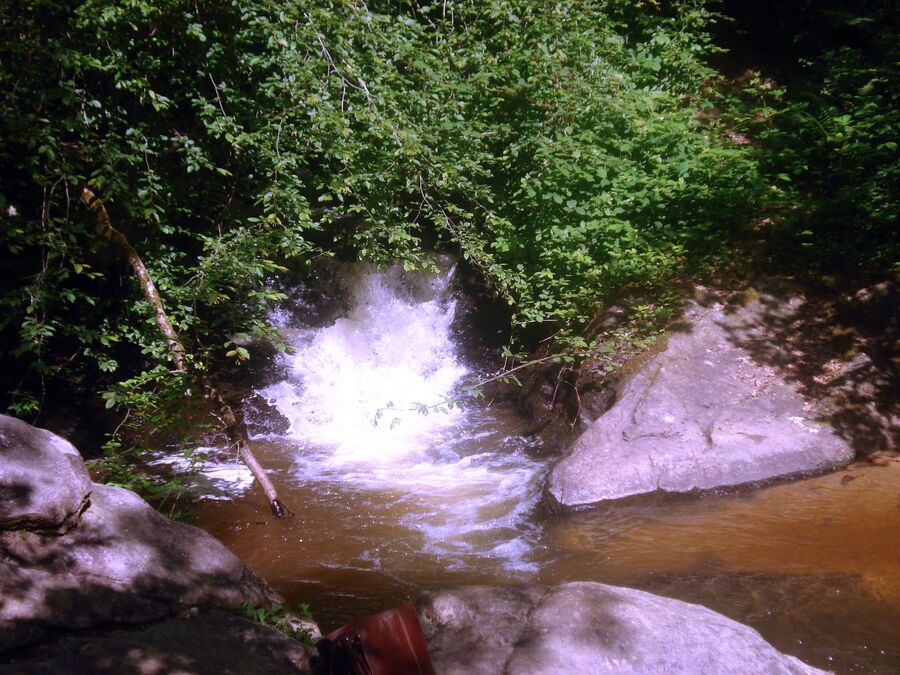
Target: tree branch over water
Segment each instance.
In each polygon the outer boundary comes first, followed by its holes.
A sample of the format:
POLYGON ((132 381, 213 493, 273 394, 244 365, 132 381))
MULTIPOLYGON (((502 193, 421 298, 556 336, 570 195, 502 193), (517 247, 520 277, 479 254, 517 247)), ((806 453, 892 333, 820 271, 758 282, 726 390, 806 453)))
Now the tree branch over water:
MULTIPOLYGON (((95 216, 97 233, 112 244, 126 257, 139 284, 143 295, 154 311, 156 324, 165 339, 171 357, 177 372, 189 373, 187 353, 168 316, 154 281, 142 259, 123 233, 115 228, 101 199, 89 187, 83 186, 80 200, 95 216)), ((235 445, 239 456, 252 473, 266 495, 273 513, 278 517, 283 517, 288 511, 278 498, 275 488, 249 447, 246 428, 213 384, 206 378, 200 378, 200 382, 207 398, 215 402, 229 438, 235 445)))

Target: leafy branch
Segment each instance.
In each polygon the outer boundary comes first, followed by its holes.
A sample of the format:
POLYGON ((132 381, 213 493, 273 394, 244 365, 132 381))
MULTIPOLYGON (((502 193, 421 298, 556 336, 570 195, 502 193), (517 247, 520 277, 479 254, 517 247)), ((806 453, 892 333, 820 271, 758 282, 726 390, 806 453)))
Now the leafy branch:
MULTIPOLYGON (((432 404, 414 403, 410 406, 405 408, 397 408, 391 403, 376 410, 373 419, 373 426, 377 426, 379 421, 386 411, 401 412, 415 412, 426 417, 433 411, 444 413, 448 412, 470 398, 479 398, 483 396, 483 387, 488 384, 497 381, 505 383, 513 382, 521 387, 522 383, 514 373, 538 365, 549 362, 560 363, 573 363, 577 358, 569 353, 560 353, 534 359, 462 388, 461 391, 463 395, 432 404)), ((399 423, 396 418, 392 422, 391 429, 399 423)))

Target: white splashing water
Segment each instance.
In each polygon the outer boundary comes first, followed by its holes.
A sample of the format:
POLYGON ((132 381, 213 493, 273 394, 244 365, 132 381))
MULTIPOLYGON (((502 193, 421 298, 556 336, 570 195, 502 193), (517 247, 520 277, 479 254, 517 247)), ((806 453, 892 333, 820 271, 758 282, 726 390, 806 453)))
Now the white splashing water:
POLYGON ((358 268, 345 279, 352 294, 351 311, 332 325, 318 330, 293 332, 295 352, 288 356, 289 378, 260 392, 290 421, 289 435, 301 441, 333 449, 332 464, 341 467, 361 462, 392 463, 400 456, 421 455, 431 434, 455 424, 459 411, 424 415, 415 406, 435 406, 450 397, 454 387, 468 372, 458 361, 449 336, 456 304, 448 295, 450 274, 433 278, 427 286, 419 276, 415 286, 397 270, 382 272, 358 268))
POLYGON ((202 446, 194 448, 194 452, 208 455, 210 460, 194 463, 180 451, 158 451, 145 461, 146 465, 152 467, 166 467, 170 472, 180 475, 187 488, 194 494, 208 500, 228 500, 249 490, 252 486, 254 479, 249 469, 235 457, 223 453, 220 448, 202 446))
POLYGON ((509 434, 510 425, 488 409, 464 406, 422 415, 416 405, 431 406, 451 399, 470 371, 460 360, 450 334, 456 306, 451 290, 452 268, 439 276, 408 275, 399 270, 376 271, 370 268, 358 268, 343 277, 351 297, 350 312, 327 327, 314 329, 281 326, 296 350, 284 356, 287 378, 258 392, 291 423, 286 438, 294 449, 296 478, 305 483, 326 483, 329 489, 383 492, 410 505, 400 524, 424 537, 424 548, 452 564, 465 565, 466 556, 495 557, 500 565, 526 571, 535 569, 530 561, 526 517, 538 496, 538 477, 543 465, 523 454, 524 438, 509 434))

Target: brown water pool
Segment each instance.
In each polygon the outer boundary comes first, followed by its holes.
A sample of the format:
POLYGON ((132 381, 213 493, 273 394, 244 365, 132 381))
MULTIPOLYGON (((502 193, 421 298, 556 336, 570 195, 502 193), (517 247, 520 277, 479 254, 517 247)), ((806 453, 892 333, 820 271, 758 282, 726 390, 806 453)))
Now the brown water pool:
POLYGON ((255 451, 273 473, 283 500, 295 514, 282 522, 272 518, 256 487, 237 499, 199 502, 197 524, 212 533, 294 604, 306 603, 326 632, 351 618, 416 598, 423 590, 464 583, 551 583, 590 580, 638 588, 704 605, 755 628, 776 647, 820 667, 841 672, 900 673, 900 457, 882 454, 832 474, 732 494, 645 500, 567 514, 548 514, 532 497, 526 514, 512 518, 518 489, 533 495, 545 466, 507 485, 509 496, 480 502, 478 480, 447 489, 440 484, 410 493, 400 481, 391 487, 302 478, 294 452, 277 441, 257 441, 255 451), (447 518, 454 505, 477 510, 465 522, 480 524, 473 531, 447 518), (425 529, 415 526, 419 521, 431 523, 425 529))

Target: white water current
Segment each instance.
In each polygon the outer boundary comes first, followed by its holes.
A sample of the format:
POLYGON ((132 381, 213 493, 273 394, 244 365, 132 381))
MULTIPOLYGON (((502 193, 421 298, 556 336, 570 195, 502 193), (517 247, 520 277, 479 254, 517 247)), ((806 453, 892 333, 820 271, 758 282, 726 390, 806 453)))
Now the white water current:
POLYGON ((293 324, 287 312, 273 317, 294 348, 281 357, 285 378, 257 391, 291 423, 287 433, 277 440, 292 453, 294 480, 329 491, 364 492, 390 510, 425 550, 449 565, 464 565, 470 556, 496 558, 499 564, 524 571, 532 568, 526 516, 537 500, 542 464, 524 455, 525 439, 515 433, 516 423, 510 410, 494 410, 482 402, 462 400, 445 411, 438 404, 455 399, 470 372, 459 356, 451 335, 457 303, 454 297, 452 267, 437 275, 407 274, 398 269, 382 270, 357 266, 341 274, 350 311, 329 325, 312 329, 293 324))
POLYGON ((449 334, 456 304, 448 295, 449 275, 418 280, 416 287, 396 270, 385 272, 354 270, 343 278, 351 295, 349 314, 323 329, 305 330, 282 326, 296 351, 286 356, 288 378, 260 391, 291 423, 288 434, 297 441, 331 449, 328 464, 338 469, 351 471, 361 463, 372 469, 415 463, 428 458, 431 436, 453 428, 460 418, 458 410, 425 415, 415 410, 415 405, 435 405, 452 396, 453 389, 469 371, 457 359, 449 334))

